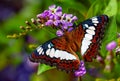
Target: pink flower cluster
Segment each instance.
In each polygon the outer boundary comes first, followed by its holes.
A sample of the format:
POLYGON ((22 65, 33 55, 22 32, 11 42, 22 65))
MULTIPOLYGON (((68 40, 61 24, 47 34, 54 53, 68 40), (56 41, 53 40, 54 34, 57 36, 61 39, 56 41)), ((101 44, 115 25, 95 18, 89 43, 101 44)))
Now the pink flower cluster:
POLYGON ((62 36, 63 35, 65 31, 70 31, 68 32, 72 31, 73 27, 72 27, 75 20, 76 22, 77 18, 78 17, 71 15, 73 14, 68 14, 64 13, 63 15, 62 10, 62 8, 60 6, 53 5, 49 6, 49 9, 44 11, 43 13, 37 15, 37 19, 38 18, 42 21, 40 22, 46 26, 51 26, 59 28, 59 31, 58 29, 56 33, 57 35, 58 36, 62 36))

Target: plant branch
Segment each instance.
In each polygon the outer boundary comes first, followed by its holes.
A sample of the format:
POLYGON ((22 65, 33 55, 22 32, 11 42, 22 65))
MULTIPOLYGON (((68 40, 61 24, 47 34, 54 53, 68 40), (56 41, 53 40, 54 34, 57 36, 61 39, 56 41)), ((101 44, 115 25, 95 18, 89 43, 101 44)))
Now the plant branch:
MULTIPOLYGON (((72 73, 71 72, 69 81, 79 81, 79 77, 77 77, 72 73)), ((81 77, 80 80, 81 81, 82 81, 81 77)))

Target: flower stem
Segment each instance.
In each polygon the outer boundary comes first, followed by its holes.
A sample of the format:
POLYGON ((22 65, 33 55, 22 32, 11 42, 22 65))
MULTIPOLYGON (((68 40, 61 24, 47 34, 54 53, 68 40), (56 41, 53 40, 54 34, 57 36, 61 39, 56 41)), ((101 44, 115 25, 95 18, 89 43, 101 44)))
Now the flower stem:
MULTIPOLYGON (((71 72, 69 81, 78 81, 78 77, 77 77, 72 73, 71 72)), ((81 81, 81 80, 80 79, 80 81, 81 81)))
POLYGON ((82 77, 79 77, 79 80, 82 81, 82 77))

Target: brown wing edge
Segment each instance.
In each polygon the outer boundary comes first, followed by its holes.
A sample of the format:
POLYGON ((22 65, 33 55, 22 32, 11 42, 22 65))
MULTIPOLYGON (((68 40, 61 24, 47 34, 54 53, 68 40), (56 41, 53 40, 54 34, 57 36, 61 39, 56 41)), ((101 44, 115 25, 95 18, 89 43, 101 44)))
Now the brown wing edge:
POLYGON ((91 46, 90 46, 88 51, 87 49, 87 51, 84 55, 83 57, 85 61, 90 62, 92 62, 92 59, 95 58, 96 58, 97 54, 99 54, 100 47, 102 39, 103 39, 105 30, 105 26, 107 23, 109 19, 108 20, 108 16, 105 15, 100 17, 102 17, 102 20, 103 22, 99 24, 98 25, 97 32, 96 30, 97 34, 96 32, 97 35, 95 35, 92 41, 93 42, 95 43, 91 44, 91 46))

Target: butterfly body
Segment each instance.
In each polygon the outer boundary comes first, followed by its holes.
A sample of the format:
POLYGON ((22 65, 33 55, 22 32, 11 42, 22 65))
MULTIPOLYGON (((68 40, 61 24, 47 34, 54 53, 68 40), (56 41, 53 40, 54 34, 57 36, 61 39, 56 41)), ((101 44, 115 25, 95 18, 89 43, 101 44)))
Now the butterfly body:
POLYGON ((76 52, 80 52, 82 56, 85 60, 86 61, 92 61, 92 58, 95 58, 100 46, 101 40, 102 39, 106 23, 108 22, 108 17, 106 15, 102 15, 100 16, 94 17, 83 22, 78 25, 74 30, 70 32, 66 32, 63 36, 59 37, 57 37, 48 41, 41 45, 34 51, 30 57, 30 60, 34 62, 38 62, 47 64, 52 66, 56 66, 59 70, 60 69, 67 71, 73 72, 73 71, 78 69, 79 67, 80 61, 78 55, 77 56, 76 52))

